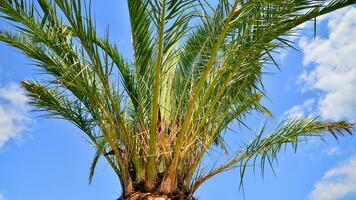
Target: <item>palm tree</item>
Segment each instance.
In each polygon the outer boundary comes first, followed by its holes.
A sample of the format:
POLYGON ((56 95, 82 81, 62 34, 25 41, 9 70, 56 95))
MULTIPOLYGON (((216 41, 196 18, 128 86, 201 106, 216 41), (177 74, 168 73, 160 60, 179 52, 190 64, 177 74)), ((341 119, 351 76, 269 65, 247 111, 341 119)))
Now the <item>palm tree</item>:
POLYGON ((272 55, 283 48, 292 47, 292 43, 286 39, 301 24, 317 17, 356 3, 356 0, 280 0, 222 0, 211 2, 204 0, 127 0, 130 18, 132 43, 134 54, 132 59, 124 59, 114 44, 110 43, 108 35, 101 37, 97 35, 90 7, 79 0, 0 0, 0 16, 13 25, 13 30, 0 32, 0 40, 20 50, 31 59, 44 77, 33 81, 22 81, 22 85, 36 110, 48 117, 58 117, 68 120, 80 129, 96 150, 89 176, 91 182, 97 161, 101 157, 107 161, 118 177, 123 192, 121 199, 133 200, 148 199, 194 199, 193 194, 204 182, 215 175, 232 168, 240 167, 242 177, 247 166, 258 162, 262 167, 275 161, 282 147, 289 145, 296 150, 298 143, 312 137, 323 137, 325 133, 330 133, 335 137, 352 134, 353 124, 343 121, 334 122, 320 121, 316 118, 305 118, 287 119, 274 128, 264 125, 251 142, 232 150, 226 148, 223 133, 233 122, 245 126, 246 119, 251 116, 270 118, 271 112, 260 103, 265 94, 261 79, 264 67, 269 64, 277 65, 272 55), (204 155, 213 149, 230 153, 231 158, 208 169, 202 167, 204 155))

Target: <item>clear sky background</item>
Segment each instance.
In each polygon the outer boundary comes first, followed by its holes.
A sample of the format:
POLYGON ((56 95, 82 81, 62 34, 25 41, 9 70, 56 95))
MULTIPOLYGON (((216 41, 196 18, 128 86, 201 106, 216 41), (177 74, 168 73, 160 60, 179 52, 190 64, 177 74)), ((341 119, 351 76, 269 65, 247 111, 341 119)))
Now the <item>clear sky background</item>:
MULTIPOLYGON (((0 200, 99 200, 113 200, 121 196, 119 184, 109 166, 104 162, 100 162, 92 184, 88 184, 89 167, 94 152, 82 138, 80 132, 73 125, 61 120, 35 118, 36 113, 28 112, 32 109, 26 104, 26 99, 18 85, 19 81, 32 78, 36 75, 28 60, 16 50, 0 42, 0 200)), ((299 37, 293 39, 298 50, 283 51, 276 57, 282 69, 281 73, 273 69, 274 74, 264 77, 269 100, 265 103, 273 112, 276 123, 284 118, 294 116, 317 115, 326 120, 337 120, 344 119, 356 121, 356 7, 350 7, 318 19, 317 38, 313 40, 313 28, 311 24, 304 25, 299 37)), ((336 142, 331 138, 327 138, 327 144, 317 139, 299 147, 297 154, 289 149, 281 153, 279 161, 275 168, 276 176, 268 169, 263 178, 257 170, 255 175, 250 168, 244 182, 246 200, 349 200, 356 199, 356 137, 345 137, 336 142)), ((109 24, 111 38, 120 48, 122 53, 127 57, 131 56, 129 20, 125 1, 109 0, 102 1, 93 0, 93 7, 96 14, 98 29, 104 31, 109 24)), ((243 199, 242 193, 238 188, 240 180, 238 170, 219 175, 207 182, 196 194, 199 199, 206 200, 224 199, 229 200, 243 199)), ((255 119, 253 126, 258 128, 261 122, 255 119)), ((1 29, 8 26, 4 23, 0 23, 1 29)))

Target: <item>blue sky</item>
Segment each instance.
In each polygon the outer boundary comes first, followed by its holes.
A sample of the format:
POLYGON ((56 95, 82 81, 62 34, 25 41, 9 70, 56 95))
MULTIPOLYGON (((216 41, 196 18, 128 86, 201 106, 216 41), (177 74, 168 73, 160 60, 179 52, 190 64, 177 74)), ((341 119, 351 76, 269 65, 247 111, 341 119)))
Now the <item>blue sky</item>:
MULTIPOLYGON (((26 105, 26 100, 18 86, 19 81, 36 76, 29 60, 12 48, 0 42, 0 200, 43 200, 114 199, 120 195, 119 185, 114 174, 105 162, 100 162, 92 184, 88 186, 88 175, 91 159, 94 153, 88 144, 82 139, 79 131, 69 123, 61 120, 35 118, 36 114, 29 112, 31 108, 26 105)), ((313 29, 311 24, 304 25, 299 38, 294 39, 299 51, 284 51, 276 55, 283 71, 264 77, 269 99, 265 104, 274 112, 274 120, 277 122, 283 118, 293 116, 318 115, 327 120, 346 119, 356 121, 356 7, 351 7, 318 19, 318 37, 313 41, 313 29)), ((346 137, 337 142, 328 137, 327 144, 316 139, 300 146, 297 155, 289 149, 281 153, 278 165, 275 166, 276 176, 268 169, 263 178, 259 172, 254 175, 251 168, 245 178, 245 195, 247 200, 271 199, 276 200, 347 200, 356 199, 356 141, 356 137, 346 137)), ((105 5, 95 0, 93 5, 99 30, 104 30, 109 24, 111 37, 118 45, 125 56, 129 57, 132 53, 130 46, 130 34, 126 4, 122 1, 107 0, 105 5)), ((207 182, 195 195, 201 199, 208 200, 223 199, 230 200, 243 199, 242 193, 238 188, 240 180, 238 170, 219 175, 207 182)), ((260 122, 255 120, 253 125, 259 128, 260 122)))

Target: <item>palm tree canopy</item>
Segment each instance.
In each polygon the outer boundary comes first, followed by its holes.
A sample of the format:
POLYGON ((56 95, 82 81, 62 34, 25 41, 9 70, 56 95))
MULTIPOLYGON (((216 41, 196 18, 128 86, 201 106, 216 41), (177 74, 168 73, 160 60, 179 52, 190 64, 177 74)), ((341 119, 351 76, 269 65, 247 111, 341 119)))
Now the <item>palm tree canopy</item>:
POLYGON ((289 144, 295 149, 298 143, 313 136, 322 137, 326 131, 336 137, 352 132, 353 124, 346 122, 323 122, 313 118, 302 118, 285 120, 273 130, 263 127, 251 143, 230 151, 225 147, 222 133, 234 122, 243 126, 248 116, 271 116, 269 110, 261 104, 261 99, 265 96, 262 78, 264 67, 270 64, 278 66, 272 55, 282 49, 293 46, 286 36, 292 36, 298 26, 319 16, 356 3, 356 0, 221 0, 214 2, 203 0, 127 0, 130 18, 133 58, 123 58, 115 44, 111 43, 108 34, 101 36, 97 34, 90 6, 79 0, 0 0, 0 16, 13 25, 13 30, 0 29, 0 40, 20 50, 31 59, 44 76, 33 81, 23 81, 22 85, 31 99, 31 105, 49 117, 59 117, 70 121, 85 133, 92 146, 97 150, 91 167, 90 182, 99 157, 105 158, 118 176, 125 196, 140 190, 170 194, 179 191, 190 197, 204 181, 214 175, 237 166, 241 166, 241 177, 250 159, 262 166, 275 160, 282 147, 289 144), (202 159, 213 145, 233 155, 232 159, 209 170, 199 170, 202 159))

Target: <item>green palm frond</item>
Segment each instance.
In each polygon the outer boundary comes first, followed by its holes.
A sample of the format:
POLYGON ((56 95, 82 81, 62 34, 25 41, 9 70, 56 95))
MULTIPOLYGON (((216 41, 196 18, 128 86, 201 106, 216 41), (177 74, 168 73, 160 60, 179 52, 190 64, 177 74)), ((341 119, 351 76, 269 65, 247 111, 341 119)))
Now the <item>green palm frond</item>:
POLYGON ((230 169, 235 168, 237 164, 240 169, 241 179, 243 178, 247 166, 256 166, 257 161, 260 160, 259 166, 261 167, 262 173, 266 164, 270 164, 272 168, 272 162, 277 160, 279 152, 285 149, 284 147, 291 145, 295 152, 299 143, 304 142, 313 137, 317 137, 324 138, 326 132, 330 133, 333 137, 337 138, 346 134, 352 135, 352 131, 355 125, 343 121, 337 122, 319 122, 314 119, 294 119, 288 121, 282 122, 274 131, 268 132, 266 136, 264 136, 266 133, 265 126, 263 126, 259 134, 246 146, 238 151, 233 159, 214 169, 209 173, 205 175, 199 175, 200 178, 194 183, 192 187, 194 191, 206 180, 217 174, 230 169), (249 165, 252 159, 252 165, 249 165))
POLYGON ((97 150, 94 156, 92 163, 90 167, 89 180, 89 184, 91 184, 94 174, 96 166, 101 154, 99 150, 97 150))

